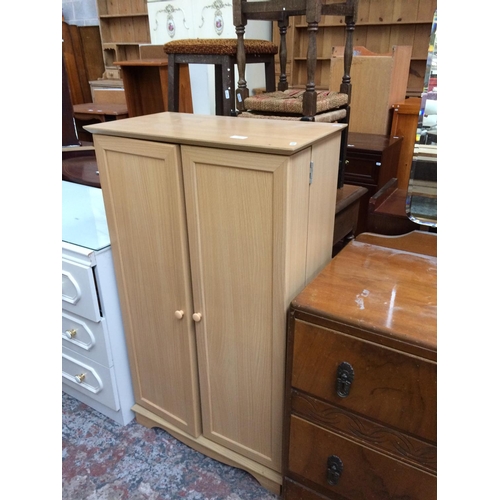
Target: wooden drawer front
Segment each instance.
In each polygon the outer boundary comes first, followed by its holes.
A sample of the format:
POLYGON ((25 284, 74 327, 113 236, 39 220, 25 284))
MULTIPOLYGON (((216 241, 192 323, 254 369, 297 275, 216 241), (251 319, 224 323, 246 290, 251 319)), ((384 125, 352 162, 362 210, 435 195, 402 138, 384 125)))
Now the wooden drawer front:
POLYGON ((431 500, 437 497, 437 485, 436 476, 424 472, 353 442, 298 417, 291 416, 289 467, 290 472, 315 483, 325 492, 330 491, 336 495, 353 500, 403 499, 408 500, 431 500), (341 459, 342 471, 337 483, 333 485, 329 484, 327 479, 328 460, 332 455, 341 459))
POLYGON ((113 365, 112 359, 107 346, 105 335, 107 326, 104 319, 98 323, 93 322, 84 318, 63 312, 62 315, 62 345, 76 352, 97 362, 104 366, 109 367, 113 365))
POLYGON ((300 484, 285 477, 283 484, 283 500, 326 500, 328 497, 319 494, 307 488, 300 484))
POLYGON ((114 410, 119 410, 119 402, 112 369, 103 366, 64 347, 62 349, 62 378, 63 384, 67 384, 77 390, 114 410), (78 382, 76 377, 85 374, 85 376, 82 382, 78 382))
POLYGON ((92 267, 62 259, 62 307, 63 309, 96 322, 101 319, 97 292, 92 267))
POLYGON ((297 320, 295 324, 292 381, 293 387, 334 404, 423 438, 436 442, 437 413, 436 388, 437 371, 435 363, 341 333, 297 320), (340 397, 336 391, 337 369, 342 362, 347 362, 354 368, 354 377, 348 397, 340 397))
POLYGON ((370 158, 349 158, 349 162, 345 174, 345 181, 349 183, 360 183, 368 185, 377 186, 381 166, 381 162, 370 158))

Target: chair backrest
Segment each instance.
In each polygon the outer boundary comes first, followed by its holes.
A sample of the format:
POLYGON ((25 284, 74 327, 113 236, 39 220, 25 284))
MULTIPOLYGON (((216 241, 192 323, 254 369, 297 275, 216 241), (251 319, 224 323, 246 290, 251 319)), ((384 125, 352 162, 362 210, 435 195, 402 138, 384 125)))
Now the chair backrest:
POLYGON ((286 35, 289 16, 305 16, 308 25, 307 80, 303 101, 303 114, 306 118, 316 115, 316 105, 315 78, 317 54, 316 37, 321 16, 326 15, 341 16, 345 17, 346 35, 346 42, 344 48, 344 65, 343 76, 338 81, 342 81, 340 91, 349 95, 351 86, 350 69, 353 45, 353 34, 357 13, 358 0, 349 0, 339 3, 325 3, 325 0, 273 0, 259 1, 233 0, 233 22, 238 40, 237 57, 237 63, 239 76, 238 83, 238 88, 236 92, 238 109, 243 110, 244 99, 248 97, 248 91, 245 79, 245 53, 243 40, 246 26, 248 20, 269 20, 277 22, 280 30, 280 76, 277 90, 285 90, 288 86, 286 79, 286 62, 287 58, 286 35))
MULTIPOLYGON (((390 52, 384 53, 378 53, 372 52, 361 46, 355 46, 353 50, 353 57, 350 69, 350 76, 355 83, 351 93, 351 103, 349 125, 349 132, 388 135, 390 130, 390 112, 392 105, 405 99, 408 80, 412 46, 393 46, 390 52)), ((333 47, 330 68, 330 90, 335 90, 343 71, 343 61, 345 49, 343 46, 333 47)))

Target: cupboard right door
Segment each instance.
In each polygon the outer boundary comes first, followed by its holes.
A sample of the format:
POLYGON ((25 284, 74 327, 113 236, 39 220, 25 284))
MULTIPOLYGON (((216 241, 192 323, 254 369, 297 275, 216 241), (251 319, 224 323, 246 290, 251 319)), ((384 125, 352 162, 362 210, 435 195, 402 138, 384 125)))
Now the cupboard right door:
MULTIPOLYGON (((195 312, 199 314, 196 328, 202 409, 203 436, 274 470, 280 471, 281 457, 283 390, 284 385, 286 260, 287 182, 290 171, 290 157, 250 152, 242 152, 190 146, 181 146, 195 312)), ((304 195, 292 201, 298 207, 303 204, 303 217, 307 218, 307 197, 310 151, 304 151, 292 170, 303 179, 304 195)), ((302 257, 300 271, 303 279, 306 274, 302 257)))
POLYGON ((125 329, 136 403, 197 438, 201 432, 197 362, 193 322, 191 318, 193 313, 184 198, 179 146, 145 141, 96 135, 94 140, 98 162, 125 329))

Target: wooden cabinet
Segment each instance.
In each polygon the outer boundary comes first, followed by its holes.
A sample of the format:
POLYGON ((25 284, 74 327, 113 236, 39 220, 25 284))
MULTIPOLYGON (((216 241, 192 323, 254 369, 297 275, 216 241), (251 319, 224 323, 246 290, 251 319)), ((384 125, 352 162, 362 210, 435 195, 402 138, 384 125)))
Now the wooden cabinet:
POLYGON ((345 182, 354 185, 366 187, 367 191, 361 199, 359 217, 356 234, 367 231, 367 222, 369 202, 370 198, 392 178, 397 177, 399 159, 402 145, 402 138, 373 134, 349 133, 347 151, 347 163, 345 171, 345 182))
POLYGON ((120 60, 139 59, 139 45, 151 43, 149 28, 149 21, 146 0, 128 0, 124 1, 104 0, 97 0, 97 7, 98 11, 102 46, 105 71, 103 75, 104 79, 120 79, 119 68, 115 66, 114 62, 120 60))
POLYGON ((342 125, 298 123, 178 113, 160 113, 86 127, 93 132, 115 261, 133 376, 136 404, 133 409, 140 424, 164 428, 183 442, 212 457, 247 470, 269 489, 279 491, 281 480, 282 427, 285 354, 286 314, 290 301, 331 258, 335 206, 337 169, 342 125))
POLYGON ((289 323, 287 358, 284 469, 284 500, 338 498, 363 500, 369 498, 402 498, 414 500, 436 499, 437 466, 436 459, 437 410, 436 279, 437 272, 436 235, 418 232, 396 238, 369 235, 370 242, 361 236, 346 247, 325 268, 292 302, 289 323), (430 252, 413 245, 415 236, 417 245, 429 246, 430 252))
MULTIPOLYGON (((412 45, 412 52, 407 84, 406 96, 421 96, 424 81, 428 49, 434 13, 437 7, 437 0, 418 0, 409 2, 370 0, 359 0, 357 21, 354 33, 354 45, 365 46, 368 50, 378 53, 387 53, 396 45, 412 45)), ((345 45, 345 24, 343 19, 335 16, 324 16, 317 32, 317 48, 318 56, 316 72, 316 85, 318 89, 327 89, 329 84, 330 64, 333 47, 345 45)), ((305 16, 290 17, 290 25, 287 35, 288 58, 287 65, 288 82, 294 87, 304 87, 307 81, 306 60, 308 34, 305 16)), ((274 22, 273 31, 273 41, 279 44, 280 37, 278 28, 274 22)), ((280 73, 278 59, 276 65, 277 80, 280 73)), ((357 83, 353 80, 353 90, 357 83)))

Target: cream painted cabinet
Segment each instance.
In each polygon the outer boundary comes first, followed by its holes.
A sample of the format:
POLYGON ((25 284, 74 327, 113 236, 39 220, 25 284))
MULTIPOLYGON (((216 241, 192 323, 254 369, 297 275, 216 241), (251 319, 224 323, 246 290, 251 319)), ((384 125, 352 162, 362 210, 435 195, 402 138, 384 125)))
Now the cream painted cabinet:
POLYGON ((190 446, 224 462, 245 469, 271 490, 280 491, 285 353, 286 313, 291 300, 331 259, 341 125, 299 123, 174 113, 161 113, 87 127, 94 135, 132 371, 138 421, 144 425, 162 427, 190 446))

